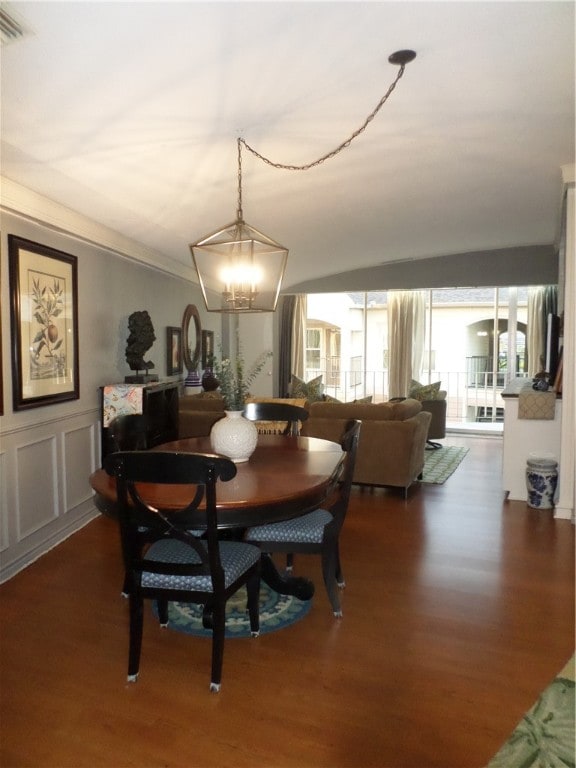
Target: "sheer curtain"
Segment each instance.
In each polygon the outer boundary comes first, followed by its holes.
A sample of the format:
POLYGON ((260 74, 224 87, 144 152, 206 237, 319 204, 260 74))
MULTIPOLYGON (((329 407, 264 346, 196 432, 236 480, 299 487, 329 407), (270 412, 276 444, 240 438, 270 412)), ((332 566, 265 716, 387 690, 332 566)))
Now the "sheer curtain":
POLYGON ((411 379, 419 379, 422 368, 424 352, 425 328, 425 291, 388 291, 388 336, 389 358, 389 397, 404 397, 408 395, 411 379))
POLYGON ((538 372, 543 370, 545 365, 547 322, 548 314, 557 314, 557 286, 536 286, 529 288, 528 297, 527 320, 527 337, 526 344, 528 356, 528 374, 531 378, 538 372))
POLYGON ((292 344, 291 367, 291 373, 303 380, 305 375, 306 339, 307 299, 306 294, 299 294, 295 296, 295 302, 292 326, 292 344))

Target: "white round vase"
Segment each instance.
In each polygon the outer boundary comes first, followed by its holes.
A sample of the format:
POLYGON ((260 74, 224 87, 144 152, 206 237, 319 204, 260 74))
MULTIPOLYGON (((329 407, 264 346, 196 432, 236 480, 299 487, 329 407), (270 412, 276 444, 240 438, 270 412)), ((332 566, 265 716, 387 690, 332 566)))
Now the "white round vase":
POLYGON ((244 418, 241 411, 225 411, 225 417, 217 421, 212 427, 210 434, 211 445, 214 452, 221 454, 229 458, 235 463, 247 462, 257 446, 258 434, 256 424, 244 418))

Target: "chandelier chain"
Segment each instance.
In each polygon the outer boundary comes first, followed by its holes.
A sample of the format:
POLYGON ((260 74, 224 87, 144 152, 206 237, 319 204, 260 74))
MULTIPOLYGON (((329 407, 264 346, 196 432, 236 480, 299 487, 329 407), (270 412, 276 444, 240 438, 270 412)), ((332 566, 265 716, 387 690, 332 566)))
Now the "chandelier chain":
POLYGON ((358 137, 368 126, 378 113, 390 96, 404 73, 405 67, 404 62, 399 68, 398 74, 375 108, 368 116, 362 125, 358 128, 344 141, 334 149, 312 162, 302 165, 285 164, 274 162, 257 151, 252 147, 241 137, 238 138, 239 187, 239 211, 241 211, 241 145, 244 145, 248 151, 268 165, 279 169, 290 170, 308 170, 321 164, 327 160, 335 156, 350 145, 354 139, 358 137))

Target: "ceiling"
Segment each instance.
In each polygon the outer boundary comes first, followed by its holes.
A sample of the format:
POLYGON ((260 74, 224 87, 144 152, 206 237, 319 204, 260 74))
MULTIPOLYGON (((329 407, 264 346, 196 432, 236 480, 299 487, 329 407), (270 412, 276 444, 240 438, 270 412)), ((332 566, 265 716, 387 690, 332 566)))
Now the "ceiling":
POLYGON ((283 289, 330 275, 391 262, 553 243, 558 235, 562 166, 574 163, 574 2, 396 2, 14 2, 1 4, 27 31, 23 38, 2 46, 2 174, 154 250, 173 263, 191 265, 189 244, 235 219, 237 203, 237 136, 277 164, 306 164, 335 149, 360 126, 398 73, 387 57, 400 48, 418 51, 391 97, 364 132, 336 156, 309 171, 280 171, 243 151, 243 212, 246 221, 291 249, 283 289))

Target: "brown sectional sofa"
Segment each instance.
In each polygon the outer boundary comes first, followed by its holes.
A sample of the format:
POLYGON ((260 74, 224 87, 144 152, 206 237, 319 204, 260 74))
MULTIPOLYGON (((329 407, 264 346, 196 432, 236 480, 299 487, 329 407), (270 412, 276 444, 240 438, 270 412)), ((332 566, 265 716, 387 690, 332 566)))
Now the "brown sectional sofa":
MULTIPOLYGON (((302 427, 302 434, 339 442, 350 419, 360 419, 362 423, 353 483, 359 484, 402 487, 405 491, 421 475, 424 463, 425 447, 432 415, 423 409, 419 400, 406 399, 400 402, 378 404, 315 402, 308 405, 309 417, 302 427)), ((224 415, 223 401, 216 394, 181 396, 179 408, 179 434, 181 438, 208 435, 213 424, 224 415)))
POLYGON ((375 404, 316 402, 309 406, 310 417, 303 425, 302 434, 339 441, 349 419, 359 419, 362 423, 353 483, 360 484, 402 487, 406 492, 409 486, 420 477, 423 469, 427 436, 432 415, 422 409, 422 404, 414 399, 406 399, 400 402, 375 404))
POLYGON ((213 424, 224 416, 224 401, 220 396, 209 393, 198 394, 181 396, 179 400, 179 438, 200 437, 209 435, 213 424))

